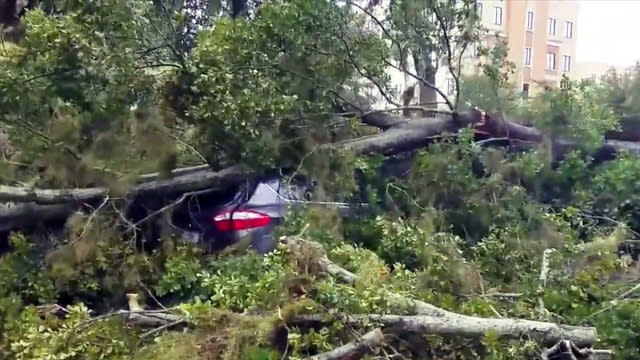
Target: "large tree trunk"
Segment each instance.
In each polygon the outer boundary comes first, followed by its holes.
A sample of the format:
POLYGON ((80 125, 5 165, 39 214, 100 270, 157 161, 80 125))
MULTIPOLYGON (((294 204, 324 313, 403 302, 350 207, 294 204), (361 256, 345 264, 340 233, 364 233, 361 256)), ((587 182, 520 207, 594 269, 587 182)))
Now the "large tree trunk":
MULTIPOLYGON (((420 53, 414 55, 414 64, 417 75, 430 84, 436 84, 436 74, 437 70, 433 65, 431 55, 427 49, 421 49, 420 53)), ((436 109, 438 100, 437 92, 432 88, 426 86, 423 82, 419 82, 418 85, 419 92, 418 105, 425 108, 436 109)), ((432 117, 433 113, 422 111, 422 116, 427 117, 432 117)))
POLYGON ((71 204, 62 204, 40 205, 32 203, 21 203, 9 206, 0 204, 0 233, 5 232, 39 223, 60 219, 64 219, 70 216, 78 207, 71 204))

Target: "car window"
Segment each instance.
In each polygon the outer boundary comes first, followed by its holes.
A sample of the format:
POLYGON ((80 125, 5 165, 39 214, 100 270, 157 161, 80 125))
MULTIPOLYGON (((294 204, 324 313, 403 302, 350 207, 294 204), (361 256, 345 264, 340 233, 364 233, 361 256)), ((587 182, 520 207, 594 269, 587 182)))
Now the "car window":
POLYGON ((282 202, 278 194, 277 190, 279 186, 280 181, 277 179, 272 179, 260 182, 259 182, 254 191, 251 197, 248 201, 249 204, 254 205, 269 205, 278 203, 282 202))

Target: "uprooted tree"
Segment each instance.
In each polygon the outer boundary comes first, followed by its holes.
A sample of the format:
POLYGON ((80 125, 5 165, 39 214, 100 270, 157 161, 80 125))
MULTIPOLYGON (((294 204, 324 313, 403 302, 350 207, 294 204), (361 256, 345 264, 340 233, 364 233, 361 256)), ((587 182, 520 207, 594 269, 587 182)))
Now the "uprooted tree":
POLYGON ((518 359, 539 356, 553 359, 609 356, 593 347, 612 349, 618 358, 635 358, 640 308, 634 297, 638 275, 633 262, 617 256, 622 244, 633 245, 640 227, 637 215, 640 160, 635 154, 640 134, 635 116, 621 113, 633 108, 634 78, 612 75, 608 85, 563 80, 561 87, 523 103, 508 90, 510 65, 505 61, 504 44, 481 51, 481 74, 464 75, 461 67, 466 50, 482 36, 473 1, 451 2, 396 0, 384 5, 377 1, 217 1, 151 2, 113 0, 29 3, 0 1, 0 8, 22 5, 4 25, 25 29, 0 47, 0 151, 0 228, 9 243, 0 263, 1 353, 8 358, 156 358, 249 359, 466 358, 518 359), (331 211, 294 213, 279 229, 281 247, 264 257, 231 250, 215 255, 178 242, 179 233, 170 220, 173 209, 201 192, 259 178, 274 169, 287 176, 300 172, 318 179, 320 200, 367 201, 371 208, 359 220, 339 220, 331 211), (447 97, 433 82, 438 66, 446 67, 455 80, 455 95, 447 97), (380 176, 382 157, 387 167, 410 161, 411 171, 403 179, 380 176), (392 89, 388 72, 399 71, 412 80, 408 89, 392 89), (151 235, 143 227, 160 227, 151 247, 137 247, 151 235), (445 111, 433 103, 444 98, 445 111))

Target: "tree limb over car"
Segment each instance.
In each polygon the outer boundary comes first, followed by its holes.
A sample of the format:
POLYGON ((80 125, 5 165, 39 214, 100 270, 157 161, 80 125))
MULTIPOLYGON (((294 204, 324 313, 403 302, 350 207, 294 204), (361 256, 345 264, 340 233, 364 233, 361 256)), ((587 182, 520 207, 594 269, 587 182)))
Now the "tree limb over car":
MULTIPOLYGON (((349 151, 360 155, 371 154, 391 155, 421 148, 447 134, 453 134, 468 126, 472 126, 476 134, 483 139, 479 144, 484 145, 506 145, 514 149, 530 149, 539 145, 544 139, 544 134, 537 129, 506 120, 500 114, 488 114, 479 109, 475 108, 466 113, 454 113, 434 118, 414 118, 390 114, 386 111, 372 111, 361 115, 361 121, 365 124, 379 128, 381 132, 377 134, 348 140, 340 142, 321 145, 320 149, 329 150, 349 151)), ((172 179, 160 180, 157 174, 141 175, 138 183, 126 194, 126 198, 134 198, 139 195, 148 194, 175 194, 237 183, 257 175, 255 172, 248 172, 240 166, 234 166, 218 171, 211 170, 205 165, 174 170, 172 179)), ((36 205, 55 204, 77 204, 103 197, 109 193, 109 188, 39 189, 5 186, 0 186, 0 202, 32 203, 31 209, 36 212, 45 210, 36 205)), ((608 133, 606 142, 593 154, 594 162, 598 163, 613 159, 619 151, 625 149, 640 153, 640 145, 628 140, 640 141, 640 131, 636 131, 636 119, 627 119, 622 131, 608 133)), ((581 145, 562 139, 551 139, 553 159, 558 160, 565 156, 569 151, 581 149, 581 145)), ((8 216, 18 216, 18 212, 9 211, 0 215, 0 222, 8 216)))

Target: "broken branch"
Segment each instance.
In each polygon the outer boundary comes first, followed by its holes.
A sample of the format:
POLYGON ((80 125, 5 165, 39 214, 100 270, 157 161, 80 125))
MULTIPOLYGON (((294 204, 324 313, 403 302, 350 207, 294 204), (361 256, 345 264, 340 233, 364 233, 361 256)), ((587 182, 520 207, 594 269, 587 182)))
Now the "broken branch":
MULTIPOLYGON (((150 193, 180 193, 200 190, 217 186, 236 183, 253 175, 238 166, 233 166, 217 172, 207 170, 188 172, 167 180, 153 180, 142 183, 134 187, 126 196, 133 197, 150 193)), ((0 186, 0 202, 33 202, 37 204, 51 204, 84 202, 105 196, 110 190, 101 187, 90 188, 47 190, 43 189, 33 189, 5 186, 0 186)), ((149 174, 147 178, 153 178, 153 174, 149 174)))
MULTIPOLYGON (((444 334, 466 336, 481 336, 490 331, 502 336, 519 337, 523 335, 528 335, 548 345, 567 338, 580 346, 589 346, 597 342, 597 330, 593 327, 577 327, 552 323, 529 320, 502 318, 484 318, 465 315, 448 311, 422 301, 408 298, 399 294, 389 292, 391 296, 411 307, 417 315, 413 316, 387 315, 345 315, 342 320, 348 323, 363 323, 367 321, 376 321, 386 326, 396 325, 408 330, 438 334, 444 334)), ((318 264, 322 270, 349 284, 353 284, 358 280, 356 275, 334 263, 322 251, 318 259, 318 264)), ((321 249, 320 245, 297 238, 287 237, 282 237, 281 242, 290 250, 295 251, 296 247, 306 247, 311 246, 321 249)), ((298 317, 298 320, 305 322, 323 321, 316 315, 298 317)))
MULTIPOLYGON (((580 327, 530 320, 506 318, 483 318, 453 313, 449 315, 409 315, 411 316, 378 314, 340 315, 336 316, 336 320, 351 325, 363 326, 372 322, 399 330, 430 334, 481 337, 490 332, 503 337, 516 338, 527 336, 545 345, 550 345, 565 339, 570 340, 578 346, 584 347, 593 345, 597 340, 597 330, 592 327, 580 327)), ((294 322, 311 323, 326 322, 326 315, 300 315, 294 318, 294 322)))
POLYGON ((355 360, 361 359, 366 355, 372 352, 375 348, 383 345, 385 341, 384 335, 380 329, 377 328, 361 336, 357 341, 351 342, 328 352, 323 353, 307 358, 307 360, 340 360, 344 359, 355 360))

